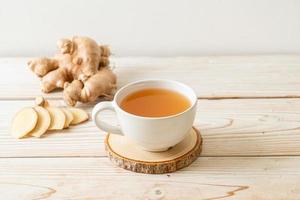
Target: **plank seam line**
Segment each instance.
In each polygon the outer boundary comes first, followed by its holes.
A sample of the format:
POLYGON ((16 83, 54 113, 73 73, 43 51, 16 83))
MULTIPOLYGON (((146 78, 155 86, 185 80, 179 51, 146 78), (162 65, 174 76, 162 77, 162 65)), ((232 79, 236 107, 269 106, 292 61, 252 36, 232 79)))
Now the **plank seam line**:
MULTIPOLYGON (((235 96, 229 97, 221 97, 223 96, 217 97, 197 97, 198 100, 218 100, 241 99, 300 99, 300 95, 293 95, 289 96, 249 96, 245 97, 241 96, 239 97, 235 96)), ((26 101, 33 100, 36 98, 34 97, 30 97, 14 98, 10 98, 0 97, 0 101, 26 101)), ((44 97, 47 98, 49 100, 64 100, 60 97, 44 97)))
MULTIPOLYGON (((300 155, 235 155, 223 155, 225 156, 220 155, 216 156, 211 156, 207 155, 205 156, 200 156, 199 159, 200 157, 205 158, 268 158, 293 157, 300 157, 300 155)), ((57 159, 64 158, 105 158, 110 159, 106 156, 30 156, 24 157, 20 156, 16 156, 14 157, 0 157, 0 159, 19 159, 21 158, 26 159, 30 159, 49 158, 59 158, 57 159)))

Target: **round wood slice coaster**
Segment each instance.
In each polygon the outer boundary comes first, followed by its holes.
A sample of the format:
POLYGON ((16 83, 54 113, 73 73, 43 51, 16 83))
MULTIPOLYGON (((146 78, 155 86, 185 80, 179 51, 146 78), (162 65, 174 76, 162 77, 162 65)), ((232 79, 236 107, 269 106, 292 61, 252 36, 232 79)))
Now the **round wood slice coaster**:
POLYGON ((107 134, 105 141, 105 148, 111 161, 118 166, 131 171, 141 173, 153 174, 157 174, 168 173, 176 171, 189 165, 194 161, 195 161, 200 154, 202 149, 202 138, 199 131, 193 127, 183 141, 166 151, 162 152, 151 152, 143 150, 131 141, 125 137, 113 134, 107 134))

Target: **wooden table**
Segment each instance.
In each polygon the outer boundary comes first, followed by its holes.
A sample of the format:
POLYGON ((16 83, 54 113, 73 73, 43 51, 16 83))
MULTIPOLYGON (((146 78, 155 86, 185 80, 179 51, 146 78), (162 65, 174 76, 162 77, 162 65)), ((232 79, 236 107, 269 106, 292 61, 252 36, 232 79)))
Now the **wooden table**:
MULTIPOLYGON (((105 135, 93 125, 91 121, 79 126, 49 134, 43 139, 30 138, 21 140, 13 139, 9 132, 10 121, 14 113, 22 107, 32 105, 34 97, 41 94, 37 77, 26 67, 27 58, 0 58, 0 67, 0 199, 77 199, 124 199, 166 199, 213 200, 217 199, 268 200, 300 200, 300 55, 276 55, 272 56, 204 57, 151 58, 145 57, 113 58, 112 62, 119 79, 119 87, 131 81, 147 78, 166 78, 181 81, 193 87, 199 98, 198 111, 194 125, 200 129, 204 139, 204 149, 201 157, 189 167, 172 174, 154 175, 139 174, 124 170, 112 165, 106 156, 103 142, 105 135)), ((57 105, 63 105, 60 92, 44 95, 57 105)), ((107 112, 103 118, 108 121, 116 121, 114 114, 107 112)), ((82 107, 90 112, 93 103, 82 107)))

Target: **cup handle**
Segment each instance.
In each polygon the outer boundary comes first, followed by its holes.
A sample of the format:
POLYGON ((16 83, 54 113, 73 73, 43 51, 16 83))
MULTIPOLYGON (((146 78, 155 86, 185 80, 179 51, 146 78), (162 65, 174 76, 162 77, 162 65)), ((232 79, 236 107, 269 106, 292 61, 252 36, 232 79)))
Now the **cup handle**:
POLYGON ((109 124, 101 120, 98 120, 97 117, 100 113, 102 111, 106 110, 110 110, 116 112, 114 107, 112 103, 113 102, 106 101, 98 103, 93 109, 92 112, 92 118, 97 127, 109 133, 111 133, 119 135, 123 135, 123 134, 120 128, 117 127, 109 124))

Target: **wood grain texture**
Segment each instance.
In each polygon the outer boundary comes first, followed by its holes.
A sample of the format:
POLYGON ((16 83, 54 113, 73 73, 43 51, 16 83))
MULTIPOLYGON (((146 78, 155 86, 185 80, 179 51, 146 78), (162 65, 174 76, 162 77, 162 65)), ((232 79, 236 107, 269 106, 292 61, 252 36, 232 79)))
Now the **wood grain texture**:
MULTIPOLYGON (((197 114, 194 124, 201 132, 204 142, 202 156, 255 156, 278 155, 300 155, 300 101, 297 99, 236 99, 228 100, 199 100, 197 114)), ((104 143, 105 134, 101 131, 97 129, 91 121, 75 127, 71 127, 63 131, 55 131, 46 135, 46 138, 30 138, 21 140, 17 140, 11 137, 9 133, 9 127, 10 121, 15 112, 22 107, 32 105, 33 101, 24 101, 0 101, 0 157, 32 157, 55 156, 105 156, 104 143)), ((118 123, 113 113, 107 111, 102 116, 105 121, 112 123, 118 123)), ((91 111, 92 103, 81 107, 89 112, 91 111)), ((58 105, 63 105, 63 101, 51 101, 58 105)))
POLYGON ((30 158, 0 159, 0 199, 4 199, 8 200, 15 199, 29 200, 36 199, 74 199, 78 200, 89 199, 121 199, 158 199, 179 200, 183 199, 196 200, 221 200, 225 199, 262 200, 298 200, 300 192, 300 161, 299 157, 281 157, 247 158, 243 157, 231 158, 201 157, 190 166, 172 174, 158 175, 149 175, 133 173, 113 166, 107 158, 30 158))
MULTIPOLYGON (((119 87, 127 83, 137 80, 148 78, 164 78, 177 80, 185 83, 191 86, 200 98, 221 98, 260 97, 300 97, 300 55, 275 55, 273 56, 257 56, 195 57, 159 58, 140 57, 124 58, 112 58, 112 64, 118 76, 118 83, 119 87)), ((29 99, 41 94, 39 80, 28 68, 26 64, 30 58, 0 58, 0 99, 29 99)), ((61 98, 61 93, 56 92, 45 95, 52 98, 61 98)))
MULTIPOLYGON (((118 86, 137 80, 148 78, 166 78, 181 81, 193 87, 200 99, 194 126, 200 130, 204 141, 202 155, 190 166, 172 174, 160 175, 147 175, 133 173, 113 166, 105 156, 104 143, 105 134, 96 128, 91 121, 63 131, 54 131, 46 135, 46 138, 30 138, 22 140, 14 139, 9 132, 9 127, 12 117, 21 107, 33 105, 34 96, 41 95, 38 78, 26 67, 27 58, 0 58, 0 199, 12 200, 53 199, 108 199, 158 199, 221 200, 225 199, 260 200, 299 200, 300 194, 300 55, 272 55, 270 56, 240 56, 153 58, 138 57, 130 58, 113 58, 112 63, 119 78, 118 86)), ((45 97, 57 100, 51 102, 57 105, 63 105, 60 91, 44 95, 45 97)), ((117 121, 113 113, 105 112, 102 116, 103 120, 116 124, 117 121)), ((94 104, 88 104, 79 106, 90 112, 94 104)))

